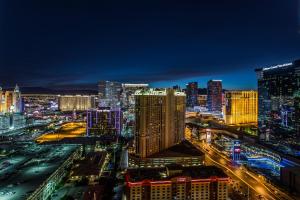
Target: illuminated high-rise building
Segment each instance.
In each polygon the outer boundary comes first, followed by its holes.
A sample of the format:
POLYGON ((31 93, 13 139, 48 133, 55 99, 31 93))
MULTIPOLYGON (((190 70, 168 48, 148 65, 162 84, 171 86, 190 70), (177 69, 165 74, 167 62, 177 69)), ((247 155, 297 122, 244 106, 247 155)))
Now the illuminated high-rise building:
POLYGON ((220 80, 209 80, 207 84, 207 107, 209 111, 214 112, 222 112, 222 81, 220 80))
POLYGON ((185 115, 185 95, 183 92, 179 92, 172 89, 149 89, 147 90, 141 90, 136 92, 135 95, 136 109, 135 107, 136 117, 136 129, 135 136, 136 154, 140 157, 144 158, 174 145, 184 139, 185 115))
POLYGON ((295 93, 294 96, 294 107, 295 111, 294 115, 295 123, 295 129, 297 133, 300 133, 300 91, 299 91, 295 93))
POLYGON ((1 87, 0 88, 0 130, 15 129, 22 128, 26 126, 26 119, 24 115, 23 114, 23 101, 21 97, 21 93, 18 86, 17 84, 13 91, 9 90, 3 91, 1 87))
POLYGON ((281 131, 285 132, 289 131, 296 132, 297 130, 297 112, 295 109, 295 104, 297 104, 297 98, 294 97, 300 90, 300 60, 297 60, 292 63, 288 63, 269 67, 261 68, 255 70, 257 75, 258 83, 258 125, 261 130, 265 129, 269 129, 273 132, 281 131))
POLYGON ((61 95, 63 96, 59 96, 58 103, 59 110, 64 111, 73 111, 75 110, 80 111, 84 111, 91 108, 95 107, 95 100, 94 96, 86 95, 61 95))
POLYGON ((2 88, 1 86, 0 88, 0 113, 4 113, 5 105, 5 93, 3 93, 2 88))
POLYGON ((130 110, 134 110, 135 104, 135 98, 134 93, 138 90, 144 89, 148 89, 149 88, 149 84, 133 84, 125 83, 127 84, 122 84, 122 108, 124 108, 130 110))
POLYGON ((6 104, 5 108, 6 106, 6 112, 12 112, 13 110, 14 93, 13 91, 6 91, 5 94, 6 104))
POLYGON ((96 109, 91 109, 87 110, 87 136, 94 135, 94 136, 107 135, 119 135, 121 134, 122 124, 122 113, 120 108, 100 107, 96 109))
POLYGON ((21 113, 23 112, 23 108, 22 103, 21 93, 17 84, 15 88, 13 91, 8 90, 4 91, 0 87, 0 113, 21 113))
POLYGON ((98 92, 99 98, 104 98, 106 93, 105 90, 106 92, 106 81, 99 81, 98 84, 98 92))
POLYGON ((197 106, 199 105, 198 102, 198 83, 196 82, 188 82, 190 83, 186 84, 186 97, 187 107, 189 107, 194 108, 192 107, 197 106))
POLYGON ((21 93, 19 89, 18 85, 16 85, 14 90, 13 93, 13 108, 12 108, 14 113, 22 113, 23 111, 23 107, 22 102, 21 93))
POLYGON ((226 91, 225 94, 225 123, 230 125, 245 124, 250 124, 254 123, 255 124, 257 123, 258 105, 258 96, 257 91, 249 90, 251 91, 226 91))
POLYGON ((197 98, 199 106, 206 107, 207 105, 207 95, 200 95, 202 94, 198 95, 198 98, 197 98))
POLYGON ((122 84, 118 82, 106 81, 100 81, 98 84, 98 92, 99 96, 100 106, 116 107, 120 107, 122 88, 122 84))

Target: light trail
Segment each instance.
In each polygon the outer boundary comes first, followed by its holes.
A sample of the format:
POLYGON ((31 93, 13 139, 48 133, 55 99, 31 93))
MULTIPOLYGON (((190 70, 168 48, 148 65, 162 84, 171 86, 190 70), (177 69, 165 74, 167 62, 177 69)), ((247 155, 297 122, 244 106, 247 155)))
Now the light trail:
MULTIPOLYGON (((259 193, 263 192, 261 191, 258 192, 257 189, 256 189, 249 184, 242 178, 239 176, 233 171, 229 168, 224 165, 221 164, 215 161, 211 158, 208 156, 206 157, 208 158, 213 162, 219 166, 222 166, 220 167, 224 168, 230 172, 232 173, 230 174, 232 174, 243 182, 249 187, 253 190, 257 192, 258 193, 259 193)), ((271 197, 270 198, 275 200, 277 200, 269 195, 267 195, 271 197)))
MULTIPOLYGON (((264 196, 268 196, 268 198, 273 199, 283 199, 279 197, 274 198, 274 197, 270 195, 273 194, 275 190, 279 192, 284 198, 285 199, 293 200, 293 198, 292 198, 277 188, 273 186, 271 187, 276 188, 272 190, 265 185, 265 183, 261 183, 262 180, 258 178, 254 175, 250 173, 246 170, 244 171, 240 171, 238 168, 237 171, 243 172, 252 178, 266 189, 269 193, 266 193, 267 192, 260 189, 262 189, 261 187, 257 188, 255 188, 245 180, 237 174, 233 170, 229 168, 225 165, 216 161, 211 157, 209 152, 207 152, 206 155, 207 159, 208 158, 214 163, 221 167, 226 169, 227 170, 232 174, 239 179, 256 192, 260 194, 261 193, 265 193, 264 195, 264 196)), ((215 151, 215 149, 208 146, 213 153, 215 153, 220 157, 225 159, 230 162, 231 161, 227 158, 224 158, 219 152, 215 151)), ((204 148, 200 145, 202 144, 194 143, 197 147, 201 148, 202 151, 206 152, 204 148)))

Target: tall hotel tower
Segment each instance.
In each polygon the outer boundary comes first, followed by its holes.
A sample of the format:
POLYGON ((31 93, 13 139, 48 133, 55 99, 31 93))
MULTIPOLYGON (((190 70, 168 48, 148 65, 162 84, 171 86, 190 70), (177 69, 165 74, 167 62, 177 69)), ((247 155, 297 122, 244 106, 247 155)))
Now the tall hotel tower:
POLYGON ((207 84, 207 106, 209 111, 214 112, 222 112, 222 81, 220 80, 209 80, 207 84))
POLYGON ((187 106, 193 108, 194 106, 198 106, 199 105, 198 102, 198 83, 196 82, 191 82, 187 84, 186 87, 187 102, 187 106))
POLYGON ((0 113, 4 114, 7 113, 21 113, 23 112, 22 103, 21 93, 17 84, 15 88, 13 91, 6 90, 8 91, 3 91, 1 87, 0 88, 0 113))
POLYGON ((172 89, 150 89, 146 90, 140 90, 135 93, 135 100, 136 104, 135 108, 136 118, 136 153, 140 158, 145 158, 170 147, 178 143, 184 139, 185 115, 186 96, 183 92, 179 92, 172 89))
POLYGON ((225 116, 225 123, 230 125, 247 124, 257 124, 258 106, 258 95, 257 91, 250 90, 248 91, 226 91, 225 94, 226 103, 225 116))

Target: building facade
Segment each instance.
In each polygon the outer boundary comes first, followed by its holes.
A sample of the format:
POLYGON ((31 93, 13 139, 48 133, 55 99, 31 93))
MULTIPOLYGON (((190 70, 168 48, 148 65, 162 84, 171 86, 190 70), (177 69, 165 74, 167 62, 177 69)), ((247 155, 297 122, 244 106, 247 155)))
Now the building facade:
POLYGON ((199 106, 204 107, 208 106, 207 105, 207 95, 198 95, 198 102, 199 106))
POLYGON ((86 95, 63 95, 58 97, 58 107, 60 111, 75 111, 73 110, 80 111, 84 111, 91 108, 95 107, 95 98, 94 96, 86 95))
POLYGON ((122 88, 121 105, 123 113, 123 128, 122 135, 125 137, 133 137, 134 135, 135 111, 135 95, 134 95, 137 90, 145 90, 149 88, 149 84, 139 83, 141 84, 134 84, 124 83, 126 84, 122 84, 122 88))
POLYGON ((118 82, 108 81, 99 81, 98 85, 99 103, 101 107, 106 106, 112 107, 116 107, 120 106, 122 89, 122 84, 118 82))
POLYGON ((24 115, 23 114, 23 100, 21 96, 21 93, 17 84, 16 86, 13 90, 9 90, 3 91, 1 87, 0 90, 0 132, 9 130, 22 128, 26 127, 26 119, 24 115))
POLYGON ((257 124, 258 106, 258 95, 257 91, 250 90, 252 91, 226 91, 225 94, 225 123, 229 125, 248 124, 257 124))
POLYGON ((204 164, 205 162, 205 157, 204 153, 200 151, 191 143, 186 140, 183 140, 182 142, 162 151, 154 154, 146 158, 142 158, 142 159, 134 154, 129 154, 128 157, 128 168, 146 168, 150 167, 153 168, 157 168, 168 165, 173 164, 178 164, 186 166, 199 166, 204 164))
POLYGON ((255 70, 257 75, 258 83, 258 125, 261 130, 266 129, 270 129, 274 132, 282 130, 284 131, 299 132, 297 116, 298 111, 297 110, 297 99, 298 99, 297 95, 300 89, 300 59, 292 63, 288 63, 269 67, 261 68, 255 70))
POLYGON ((295 91, 294 98, 294 107, 295 111, 294 114, 295 118, 294 116, 295 120, 295 129, 298 134, 300 133, 300 91, 296 92, 295 91))
POLYGON ((191 82, 186 85, 186 101, 187 107, 189 107, 194 108, 192 107, 197 106, 199 105, 198 102, 198 83, 196 82, 191 82))
POLYGON ((207 84, 207 107, 209 111, 214 112, 222 112, 222 81, 220 80, 209 80, 207 84))
POLYGON ((184 136, 185 118, 185 94, 182 92, 178 92, 171 89, 149 89, 147 90, 140 90, 135 93, 135 101, 136 105, 135 110, 136 115, 135 124, 135 136, 136 154, 143 158, 166 149, 183 140, 184 136))
POLYGON ((87 136, 94 135, 94 136, 107 135, 119 135, 121 134, 122 126, 122 113, 120 108, 100 107, 96 109, 89 109, 87 112, 87 136))
POLYGON ((13 91, 6 90, 8 91, 3 91, 1 87, 0 90, 0 113, 4 114, 7 113, 22 113, 23 111, 23 102, 21 97, 21 93, 17 84, 15 88, 13 91))
POLYGON ((98 94, 99 98, 105 98, 106 92, 106 81, 99 81, 98 84, 98 94))
POLYGON ((149 84, 133 84, 125 83, 127 84, 122 84, 122 108, 125 108, 127 110, 134 111, 135 103, 135 97, 134 95, 137 90, 147 89, 149 88, 149 84))
POLYGON ((184 167, 182 167, 175 165, 164 168, 156 169, 129 169, 126 175, 126 191, 127 199, 134 200, 171 200, 175 199, 180 200, 226 200, 228 197, 228 184, 229 178, 222 170, 216 167, 212 166, 184 167))

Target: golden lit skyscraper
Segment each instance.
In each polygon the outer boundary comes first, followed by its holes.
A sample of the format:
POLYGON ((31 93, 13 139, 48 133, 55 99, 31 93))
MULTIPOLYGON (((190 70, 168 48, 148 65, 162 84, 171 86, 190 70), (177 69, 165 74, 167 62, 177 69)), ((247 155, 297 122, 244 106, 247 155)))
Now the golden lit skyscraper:
POLYGON ((186 98, 184 92, 178 92, 172 89, 149 89, 147 90, 140 90, 135 93, 135 98, 136 106, 135 104, 136 120, 136 131, 135 135, 136 147, 136 152, 140 157, 144 158, 172 146, 177 143, 184 139, 185 115, 185 100, 186 98))
POLYGON ((257 91, 249 90, 251 91, 227 91, 225 94, 226 101, 225 116, 225 123, 230 125, 243 124, 257 123, 258 107, 258 95, 257 91))

